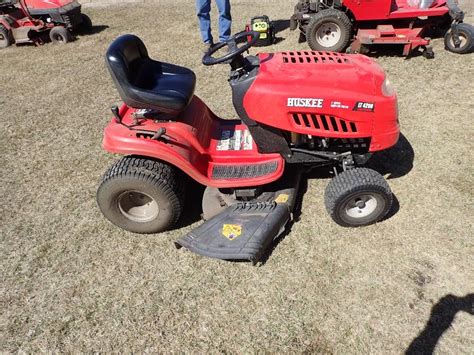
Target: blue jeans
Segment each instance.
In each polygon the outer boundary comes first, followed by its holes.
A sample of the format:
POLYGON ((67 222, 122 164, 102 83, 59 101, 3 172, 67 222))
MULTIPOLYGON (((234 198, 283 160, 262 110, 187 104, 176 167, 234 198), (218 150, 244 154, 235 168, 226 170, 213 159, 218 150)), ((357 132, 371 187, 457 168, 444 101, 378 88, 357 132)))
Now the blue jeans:
MULTIPOLYGON (((208 43, 214 42, 211 31, 211 21, 210 17, 211 5, 211 0, 196 0, 196 10, 199 21, 201 35, 203 42, 208 43)), ((230 0, 216 0, 217 6, 219 13, 219 39, 221 42, 226 40, 230 37, 231 31, 231 11, 230 0)))

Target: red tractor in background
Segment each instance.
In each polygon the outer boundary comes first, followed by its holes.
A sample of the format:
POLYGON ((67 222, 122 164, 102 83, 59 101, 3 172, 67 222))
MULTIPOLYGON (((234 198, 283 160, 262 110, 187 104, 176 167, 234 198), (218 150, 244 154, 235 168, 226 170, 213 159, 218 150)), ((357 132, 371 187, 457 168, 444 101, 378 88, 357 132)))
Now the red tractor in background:
POLYGON ((89 17, 81 12, 81 6, 77 1, 71 0, 0 0, 0 49, 5 48, 14 43, 31 43, 40 44, 44 42, 45 38, 49 35, 50 40, 54 43, 66 43, 72 41, 75 33, 85 33, 91 30, 92 23, 89 17))
POLYGON ((311 49, 321 51, 334 51, 339 52, 345 50, 354 53, 367 53, 372 45, 403 45, 403 55, 407 56, 417 49, 422 49, 425 56, 429 58, 433 57, 429 36, 437 32, 445 37, 445 47, 450 51, 462 54, 472 52, 474 48, 474 26, 463 23, 464 14, 458 6, 456 0, 299 0, 290 22, 290 29, 294 30, 299 27, 301 32, 305 37, 311 49))

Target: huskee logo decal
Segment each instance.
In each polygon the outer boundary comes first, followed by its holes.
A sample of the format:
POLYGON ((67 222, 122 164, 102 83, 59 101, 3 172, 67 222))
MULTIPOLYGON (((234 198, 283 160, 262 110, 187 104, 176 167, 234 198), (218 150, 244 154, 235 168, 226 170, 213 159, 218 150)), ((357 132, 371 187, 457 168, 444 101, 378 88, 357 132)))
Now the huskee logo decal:
POLYGON ((317 108, 322 108, 323 106, 324 99, 310 98, 288 98, 287 105, 289 107, 298 107, 317 108))

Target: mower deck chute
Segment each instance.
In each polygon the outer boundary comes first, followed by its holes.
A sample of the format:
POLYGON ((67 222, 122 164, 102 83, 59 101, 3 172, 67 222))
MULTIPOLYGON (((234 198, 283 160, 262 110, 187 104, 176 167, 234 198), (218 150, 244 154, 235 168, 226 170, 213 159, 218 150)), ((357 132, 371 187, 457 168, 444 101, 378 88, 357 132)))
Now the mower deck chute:
POLYGON ((266 200, 260 200, 237 203, 228 207, 223 211, 175 242, 177 248, 184 247, 198 254, 209 257, 226 260, 246 260, 255 263, 260 262, 274 240, 282 234, 291 218, 296 201, 301 176, 298 172, 291 177, 284 177, 278 184, 286 183, 288 187, 277 190, 270 194, 266 194, 266 200))

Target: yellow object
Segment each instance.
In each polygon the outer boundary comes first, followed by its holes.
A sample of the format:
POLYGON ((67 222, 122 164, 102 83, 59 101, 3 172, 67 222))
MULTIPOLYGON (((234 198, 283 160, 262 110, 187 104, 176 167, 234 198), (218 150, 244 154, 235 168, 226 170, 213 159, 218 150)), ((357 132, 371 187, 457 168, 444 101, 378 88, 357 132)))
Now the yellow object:
POLYGON ((232 240, 233 240, 241 235, 242 231, 242 227, 241 225, 231 224, 224 224, 223 227, 222 231, 222 235, 226 237, 227 239, 232 240))
POLYGON ((252 26, 252 30, 259 32, 266 32, 268 28, 268 24, 265 22, 254 22, 252 26))
POLYGON ((279 194, 275 200, 276 203, 279 204, 286 203, 288 201, 289 197, 289 195, 287 194, 279 194))

